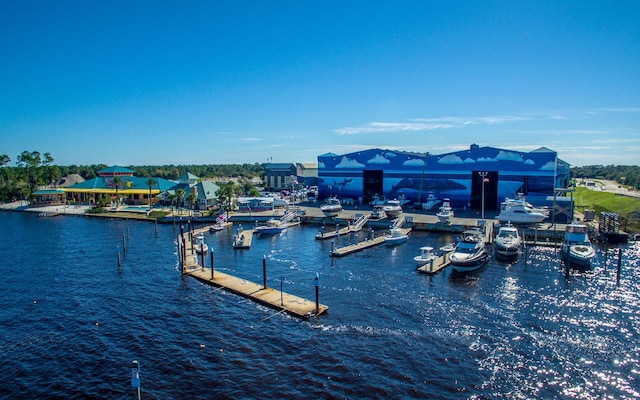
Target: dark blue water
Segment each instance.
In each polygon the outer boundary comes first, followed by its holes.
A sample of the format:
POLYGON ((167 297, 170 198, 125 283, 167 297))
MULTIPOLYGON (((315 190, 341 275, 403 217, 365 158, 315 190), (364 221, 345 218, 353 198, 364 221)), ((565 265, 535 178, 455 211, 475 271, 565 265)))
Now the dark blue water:
POLYGON ((454 276, 449 269, 433 277, 416 273, 413 258, 425 244, 439 247, 453 239, 439 234, 412 232, 409 242, 391 249, 384 245, 335 260, 328 255, 332 244, 314 240, 317 226, 293 227, 281 236, 255 239, 251 250, 234 251, 231 245, 233 230, 208 235, 207 242, 215 251, 216 268, 256 282, 262 282, 262 256, 267 256, 268 285, 278 288, 284 276, 284 290, 314 301, 314 274, 320 273, 320 301, 330 307, 328 315, 303 322, 179 274, 173 226, 150 223, 73 217, 39 218, 32 214, 0 212, 3 239, 0 243, 1 274, 0 289, 0 398, 134 398, 130 377, 131 361, 140 360, 143 399, 280 398, 574 398, 578 399, 633 398, 640 396, 640 296, 638 264, 640 245, 624 246, 621 282, 616 284, 617 249, 610 249, 606 271, 602 249, 592 271, 573 273, 567 282, 554 249, 530 248, 527 264, 522 260, 509 264, 493 260, 475 275, 454 276), (124 234, 128 234, 127 249, 119 269, 116 257, 124 234))

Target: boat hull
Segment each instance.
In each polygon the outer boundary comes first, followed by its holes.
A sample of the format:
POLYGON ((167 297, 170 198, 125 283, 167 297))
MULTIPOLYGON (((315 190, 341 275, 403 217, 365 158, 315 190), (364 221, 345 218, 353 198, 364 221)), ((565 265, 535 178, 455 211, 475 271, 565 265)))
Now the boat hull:
POLYGON ((457 272, 469 272, 474 271, 480 268, 487 262, 488 258, 488 254, 484 252, 475 256, 467 258, 463 260, 456 260, 454 256, 455 254, 450 257, 451 265, 453 270, 457 272))

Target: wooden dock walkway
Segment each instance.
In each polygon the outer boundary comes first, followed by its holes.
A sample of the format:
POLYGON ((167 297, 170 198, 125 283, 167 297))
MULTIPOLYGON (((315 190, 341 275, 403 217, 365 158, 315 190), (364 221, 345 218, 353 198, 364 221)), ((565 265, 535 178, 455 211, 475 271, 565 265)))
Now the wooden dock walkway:
MULTIPOLYGON (((183 253, 182 273, 193 277, 205 283, 225 290, 252 300, 258 303, 299 318, 307 319, 327 312, 328 306, 268 287, 264 284, 260 285, 232 275, 217 271, 213 268, 204 267, 201 260, 205 262, 206 256, 193 252, 189 233, 182 235, 184 247, 180 244, 179 251, 183 253)), ((193 235, 206 231, 209 227, 194 230, 193 235)), ((252 238, 251 231, 243 231, 245 238, 252 238)), ((178 243, 182 242, 179 235, 178 243)))
POLYGON ((333 238, 351 233, 360 231, 362 229, 369 219, 369 215, 362 215, 353 223, 349 222, 347 226, 338 229, 330 232, 322 231, 318 233, 315 237, 318 240, 324 240, 333 238))
POLYGON ((432 260, 428 263, 417 268, 418 272, 432 275, 437 273, 450 265, 450 260, 449 258, 453 251, 445 251, 442 255, 432 260))
MULTIPOLYGON (((368 248, 381 244, 385 242, 385 234, 377 237, 353 244, 338 248, 332 250, 331 255, 335 257, 341 257, 368 248)), ((408 234, 411 230, 411 228, 402 229, 405 234, 408 234)))
POLYGON ((233 245, 234 249, 249 249, 251 246, 254 232, 253 228, 248 230, 243 230, 238 232, 234 237, 233 245))

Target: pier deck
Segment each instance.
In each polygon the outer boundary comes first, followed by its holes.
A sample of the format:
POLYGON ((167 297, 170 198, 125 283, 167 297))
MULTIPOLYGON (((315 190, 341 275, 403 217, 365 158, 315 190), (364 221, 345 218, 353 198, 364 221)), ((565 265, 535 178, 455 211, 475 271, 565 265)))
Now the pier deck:
MULTIPOLYGON (((338 248, 334 249, 331 254, 332 256, 336 257, 340 257, 345 256, 349 254, 384 243, 385 234, 372 239, 364 241, 338 248)), ((411 230, 411 228, 406 228, 401 230, 407 235, 411 230)))
MULTIPOLYGON (((184 253, 185 257, 182 272, 212 286, 218 287, 235 294, 248 298, 261 304, 299 318, 306 319, 324 313, 328 310, 328 306, 321 304, 316 305, 316 301, 311 301, 294 295, 242 279, 238 277, 208 268, 201 266, 200 259, 207 259, 202 254, 198 255, 192 249, 191 242, 188 234, 184 234, 184 253)), ((252 230, 243 231, 245 239, 252 237, 252 230)), ((193 235, 206 231, 208 227, 193 230, 193 235)))
POLYGON ((435 274, 442 270, 450 265, 450 261, 449 258, 453 251, 449 251, 442 253, 444 254, 436 258, 430 262, 417 268, 418 272, 428 274, 435 274))

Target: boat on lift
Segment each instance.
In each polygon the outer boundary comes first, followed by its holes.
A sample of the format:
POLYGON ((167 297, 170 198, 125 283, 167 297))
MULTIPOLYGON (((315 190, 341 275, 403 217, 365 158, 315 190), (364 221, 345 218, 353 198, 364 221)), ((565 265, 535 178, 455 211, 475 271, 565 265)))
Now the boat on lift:
POLYGON ((564 261, 568 259, 569 263, 581 267, 590 267, 592 261, 596 256, 596 251, 588 236, 588 229, 587 225, 574 222, 566 226, 565 236, 563 240, 561 253, 564 261))
POLYGON ((392 219, 398 217, 403 211, 400 201, 401 200, 395 199, 393 200, 388 200, 385 204, 382 209, 388 217, 392 219))
POLYGON ((418 264, 417 265, 418 268, 427 264, 433 262, 437 259, 437 255, 433 253, 434 248, 429 246, 425 246, 420 248, 421 252, 421 254, 417 256, 414 257, 414 261, 418 264))
POLYGON ((443 201, 438 213, 435 215, 437 216, 440 223, 449 223, 451 219, 454 215, 454 212, 450 204, 450 200, 446 197, 443 201))
POLYGON ((534 206, 526 201, 523 195, 519 195, 515 198, 506 198, 504 202, 501 203, 500 212, 495 218, 502 222, 510 222, 516 224, 530 224, 539 223, 548 217, 548 210, 544 208, 534 206))
POLYGON ((265 225, 258 226, 254 228, 254 232, 260 235, 272 235, 281 233, 287 230, 287 225, 280 220, 276 219, 270 218, 265 225))
POLYGON ((391 246, 400 244, 406 242, 408 238, 407 230, 400 228, 392 228, 389 234, 385 235, 384 238, 385 244, 391 246))
POLYGON ((320 208, 320 209, 326 217, 330 217, 330 218, 338 216, 343 209, 342 204, 341 206, 340 200, 334 197, 330 197, 325 200, 324 204, 320 208))
POLYGON ((422 203, 422 209, 426 211, 432 210, 436 208, 441 202, 443 201, 435 197, 434 193, 430 192, 427 197, 427 198, 426 202, 422 203))

